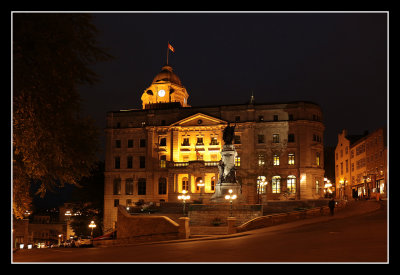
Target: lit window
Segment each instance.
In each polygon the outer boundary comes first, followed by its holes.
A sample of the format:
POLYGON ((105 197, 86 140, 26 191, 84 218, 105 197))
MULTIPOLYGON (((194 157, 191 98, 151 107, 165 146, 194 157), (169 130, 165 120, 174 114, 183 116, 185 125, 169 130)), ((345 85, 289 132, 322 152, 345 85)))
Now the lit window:
POLYGON ((189 190, 188 179, 189 178, 185 177, 182 179, 182 190, 186 190, 187 191, 189 190))
POLYGON ((272 187, 272 193, 280 193, 281 188, 280 184, 281 178, 280 176, 276 176, 272 177, 271 183, 272 187))
POLYGON ((240 158, 241 157, 237 156, 235 158, 235 166, 239 167, 240 165, 240 158))
POLYGON ((294 165, 295 163, 295 154, 293 153, 289 153, 288 156, 288 164, 290 165, 294 165))
POLYGON ((260 166, 264 166, 265 164, 265 155, 263 154, 259 154, 258 157, 258 165, 260 166))
POLYGON ((257 179, 257 193, 260 194, 265 194, 266 192, 266 177, 264 176, 259 176, 257 179))
POLYGON ((276 166, 280 165, 279 155, 278 157, 278 155, 274 155, 273 158, 273 165, 276 166))
POLYGON ((287 188, 288 192, 292 194, 295 193, 296 193, 296 177, 292 175, 289 175, 287 179, 287 188))
POLYGON ((273 134, 273 138, 272 142, 275 143, 279 143, 279 134, 273 134))

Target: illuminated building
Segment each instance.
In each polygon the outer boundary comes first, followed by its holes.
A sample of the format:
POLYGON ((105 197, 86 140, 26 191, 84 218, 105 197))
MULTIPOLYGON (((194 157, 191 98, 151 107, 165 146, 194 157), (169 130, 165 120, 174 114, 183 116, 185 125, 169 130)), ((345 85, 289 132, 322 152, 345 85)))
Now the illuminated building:
POLYGON ((241 185, 242 195, 248 204, 261 203, 266 200, 301 199, 316 199, 323 196, 324 179, 323 140, 324 127, 321 108, 313 102, 255 103, 254 97, 246 104, 194 107, 187 104, 189 95, 171 66, 164 66, 161 72, 155 76, 151 84, 142 94, 142 108, 107 112, 105 176, 104 223, 106 231, 112 227, 117 215, 117 205, 129 206, 140 200, 157 203, 164 202, 178 202, 178 195, 187 190, 191 201, 208 203, 218 180, 218 163, 222 146, 222 131, 228 122, 236 124, 234 144, 238 154, 236 158, 237 178, 241 185))
POLYGON ((376 197, 378 193, 382 197, 386 197, 387 193, 387 157, 386 134, 385 128, 380 128, 370 134, 366 133, 363 135, 348 135, 347 130, 343 130, 338 136, 338 143, 335 152, 335 170, 337 197, 341 199, 368 198, 376 197))

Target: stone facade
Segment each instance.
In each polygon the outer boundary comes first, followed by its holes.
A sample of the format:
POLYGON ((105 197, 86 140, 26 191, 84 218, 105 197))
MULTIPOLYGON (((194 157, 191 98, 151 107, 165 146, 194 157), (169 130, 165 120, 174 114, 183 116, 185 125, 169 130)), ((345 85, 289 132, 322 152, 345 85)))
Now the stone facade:
MULTIPOLYGON (((322 196, 324 174, 323 163, 323 143, 324 125, 322 121, 322 110, 317 104, 310 102, 295 102, 262 104, 254 102, 234 105, 190 107, 187 103, 188 94, 182 88, 178 99, 174 100, 170 97, 157 98, 156 102, 149 100, 149 96, 144 96, 143 108, 107 112, 105 174, 104 220, 105 231, 111 229, 117 218, 117 205, 129 206, 141 200, 148 202, 178 202, 178 196, 183 190, 187 190, 193 201, 208 203, 215 190, 218 179, 218 166, 221 156, 223 130, 228 122, 236 124, 234 145, 238 155, 235 160, 237 179, 241 187, 241 196, 247 204, 261 203, 266 200, 307 199, 316 199, 322 196)), ((161 83, 166 91, 169 79, 174 92, 178 90, 175 86, 181 84, 170 69, 171 74, 165 73, 160 77, 156 77, 150 87, 143 92, 149 95, 148 90, 156 91, 161 83)))

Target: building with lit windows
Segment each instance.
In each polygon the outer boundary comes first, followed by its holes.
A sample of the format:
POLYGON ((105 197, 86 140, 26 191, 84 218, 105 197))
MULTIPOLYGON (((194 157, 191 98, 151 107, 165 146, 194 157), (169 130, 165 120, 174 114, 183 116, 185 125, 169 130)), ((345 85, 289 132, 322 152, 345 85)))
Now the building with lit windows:
POLYGON ((241 186, 242 196, 248 204, 261 203, 266 200, 307 199, 317 199, 323 196, 323 182, 324 178, 323 141, 324 125, 322 121, 322 111, 319 105, 311 102, 256 103, 253 96, 248 103, 233 105, 192 107, 188 103, 188 93, 171 66, 166 65, 154 78, 151 84, 142 94, 142 109, 134 109, 107 112, 105 174, 104 220, 105 231, 112 228, 117 216, 117 205, 129 206, 140 200, 157 203, 164 202, 178 202, 178 196, 183 190, 187 190, 192 201, 207 203, 214 192, 218 177, 218 164, 223 143, 222 132, 228 122, 236 125, 234 143, 238 154, 235 161, 237 178, 241 186))
POLYGON ((370 134, 366 132, 362 135, 348 135, 345 129, 338 135, 338 143, 335 150, 335 161, 336 193, 336 197, 343 199, 368 198, 376 197, 377 193, 381 197, 387 197, 387 155, 386 128, 382 127, 370 134))

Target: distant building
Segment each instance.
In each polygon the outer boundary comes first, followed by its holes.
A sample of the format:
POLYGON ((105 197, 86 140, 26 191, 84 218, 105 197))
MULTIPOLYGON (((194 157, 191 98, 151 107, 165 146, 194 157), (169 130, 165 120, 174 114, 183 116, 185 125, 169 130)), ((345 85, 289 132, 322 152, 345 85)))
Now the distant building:
POLYGON ((338 136, 338 143, 335 150, 335 168, 337 197, 342 199, 367 198, 375 197, 378 192, 381 197, 387 197, 387 155, 386 128, 380 128, 369 135, 367 131, 362 135, 348 135, 347 130, 343 130, 338 136))
POLYGON ((213 106, 211 97, 209 106, 192 107, 188 103, 189 95, 171 66, 164 66, 160 73, 156 75, 151 84, 142 94, 142 109, 134 109, 107 112, 104 205, 104 227, 105 232, 113 227, 116 220, 118 205, 131 206, 140 200, 147 202, 178 202, 178 196, 183 190, 187 190, 193 201, 208 203, 218 180, 218 164, 223 143, 222 131, 228 122, 236 125, 234 144, 238 154, 236 158, 237 177, 241 185, 242 196, 249 204, 260 203, 266 200, 305 199, 316 199, 323 196, 324 172, 323 136, 325 127, 322 121, 323 116, 320 106, 312 102, 256 103, 253 96, 247 104, 213 106))

